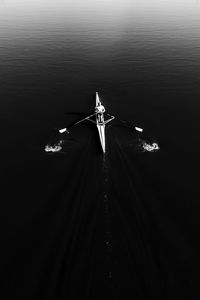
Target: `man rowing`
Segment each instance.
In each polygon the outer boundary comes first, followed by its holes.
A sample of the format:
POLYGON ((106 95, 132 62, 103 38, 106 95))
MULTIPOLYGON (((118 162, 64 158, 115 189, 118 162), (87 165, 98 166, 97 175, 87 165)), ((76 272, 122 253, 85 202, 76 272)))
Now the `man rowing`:
MULTIPOLYGON (((105 153, 105 126, 115 118, 116 117, 109 114, 105 114, 104 116, 105 111, 106 111, 104 106, 102 105, 100 100, 99 97, 98 92, 96 92, 96 107, 95 105, 94 113, 82 119, 77 121, 67 128, 67 127, 60 129, 59 128, 59 133, 61 133, 61 134, 65 133, 69 134, 69 128, 79 124, 85 121, 89 121, 93 123, 97 126, 98 131, 101 145, 102 147, 103 153, 105 153), (104 118, 105 115, 105 120, 104 118)), ((143 129, 132 125, 125 121, 121 120, 117 118, 117 120, 125 126, 140 132, 144 131, 143 130, 143 129)))
POLYGON ((95 108, 95 113, 97 114, 98 122, 100 123, 104 123, 104 118, 103 114, 105 111, 105 107, 100 103, 102 102, 98 102, 97 106, 95 108))

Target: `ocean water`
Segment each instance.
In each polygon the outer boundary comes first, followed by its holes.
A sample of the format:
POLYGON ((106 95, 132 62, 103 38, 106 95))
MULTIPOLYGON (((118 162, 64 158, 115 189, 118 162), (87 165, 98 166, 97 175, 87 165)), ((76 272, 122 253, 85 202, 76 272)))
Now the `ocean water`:
MULTIPOLYGON (((1 0, 0 5, 0 103, 1 145, 2 193, 1 208, 3 224, 2 236, 5 241, 3 249, 9 268, 5 267, 9 290, 12 296, 25 294, 24 282, 31 298, 41 290, 44 300, 49 290, 49 299, 63 299, 67 293, 64 287, 68 269, 59 271, 57 257, 61 257, 60 262, 65 265, 68 252, 64 246, 48 250, 55 236, 63 246, 64 232, 70 232, 74 237, 74 223, 83 219, 79 225, 85 227, 84 238, 73 242, 73 255, 69 253, 69 261, 76 261, 76 251, 83 244, 83 254, 87 252, 84 245, 97 245, 95 250, 90 249, 95 267, 90 269, 91 275, 82 287, 91 284, 85 299, 95 299, 94 287, 99 288, 99 279, 111 278, 115 299, 126 299, 125 294, 127 290, 140 299, 145 299, 146 294, 156 295, 156 287, 160 287, 159 293, 178 295, 182 292, 190 296, 198 297, 198 269, 200 262, 198 254, 199 247, 197 237, 200 231, 199 215, 200 211, 199 196, 199 104, 200 90, 199 86, 200 70, 200 4, 198 0, 131 0, 71 1, 57 0, 31 1, 1 0), (144 138, 158 142, 161 151, 151 153, 137 151, 130 132, 118 127, 108 127, 106 140, 108 152, 104 168, 101 154, 95 150, 98 146, 95 132, 86 125, 75 130, 68 143, 66 155, 47 155, 43 150, 54 129, 71 122, 74 115, 66 116, 66 112, 90 113, 93 108, 97 90, 107 110, 114 115, 144 129, 144 138), (40 269, 36 254, 41 254, 44 259, 40 261, 46 274, 56 274, 57 282, 52 288, 50 275, 44 284, 37 275, 40 269), (54 215, 54 207, 61 219, 65 220, 65 203, 68 211, 78 211, 68 224, 61 225, 54 215), (112 245, 112 251, 102 246, 107 237, 112 245), (22 270, 21 280, 17 281, 16 268, 20 269, 20 263, 22 270), (157 274, 147 286, 152 270, 157 274), (85 200, 89 211, 83 209, 85 200), (100 260, 105 268, 98 268, 100 260), (31 273, 34 279, 35 285, 31 282, 31 273), (104 195, 110 199, 103 202, 104 195), (142 266, 142 261, 146 261, 146 267, 142 266), (26 264, 31 260, 31 268, 26 264), (104 274, 113 274, 109 278, 104 274), (58 250, 63 249, 62 256, 58 250), (108 264, 104 258, 107 254, 108 264), (49 235, 48 243, 44 242, 49 235), (38 265, 33 267, 35 260, 38 265), (56 296, 57 290, 62 291, 56 296)), ((82 257, 77 254, 77 261, 85 262, 85 269, 93 265, 86 253, 82 257)), ((77 278, 71 266, 72 287, 77 278)), ((72 299, 76 299, 76 291, 68 292, 72 299)))

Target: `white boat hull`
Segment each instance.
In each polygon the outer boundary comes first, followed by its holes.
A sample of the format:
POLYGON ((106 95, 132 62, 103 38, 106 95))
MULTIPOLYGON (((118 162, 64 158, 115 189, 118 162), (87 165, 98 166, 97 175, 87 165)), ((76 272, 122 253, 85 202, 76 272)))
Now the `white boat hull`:
POLYGON ((103 152, 105 153, 105 124, 98 125, 97 123, 98 133, 99 131, 99 136, 103 152))

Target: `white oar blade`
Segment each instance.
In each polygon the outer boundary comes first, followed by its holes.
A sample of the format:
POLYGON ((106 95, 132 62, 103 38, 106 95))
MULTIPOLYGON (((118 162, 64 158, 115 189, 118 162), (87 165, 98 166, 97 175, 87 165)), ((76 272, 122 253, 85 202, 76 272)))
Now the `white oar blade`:
POLYGON ((62 133, 66 132, 67 130, 67 128, 62 128, 64 129, 60 129, 59 132, 62 133))
POLYGON ((143 129, 139 127, 136 127, 135 125, 135 130, 141 132, 143 132, 143 129))

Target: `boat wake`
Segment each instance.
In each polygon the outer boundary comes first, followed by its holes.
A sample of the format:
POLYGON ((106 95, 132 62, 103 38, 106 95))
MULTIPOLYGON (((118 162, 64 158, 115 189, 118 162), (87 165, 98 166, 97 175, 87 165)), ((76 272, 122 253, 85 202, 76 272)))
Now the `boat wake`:
MULTIPOLYGON (((59 138, 56 139, 58 140, 51 141, 45 145, 44 151, 48 153, 64 153, 67 151, 66 147, 67 147, 69 151, 69 148, 73 148, 77 143, 75 140, 59 138)), ((157 142, 155 141, 148 141, 139 137, 140 138, 133 139, 134 145, 137 151, 146 152, 156 152, 160 150, 160 148, 157 142)), ((103 160, 105 165, 105 159, 106 155, 104 151, 103 156, 103 160)), ((133 146, 133 144, 129 142, 129 146, 133 146)))

